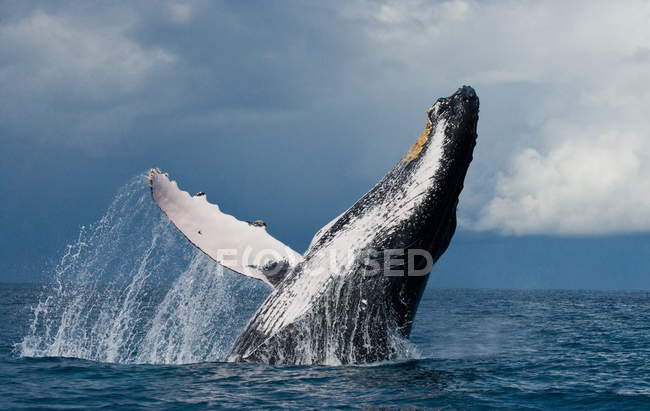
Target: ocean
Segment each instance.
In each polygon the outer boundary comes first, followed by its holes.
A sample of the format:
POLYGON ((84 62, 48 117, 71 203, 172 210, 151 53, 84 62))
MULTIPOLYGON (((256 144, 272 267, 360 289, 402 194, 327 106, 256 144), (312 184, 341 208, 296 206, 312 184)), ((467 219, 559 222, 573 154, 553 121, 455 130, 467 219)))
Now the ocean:
POLYGON ((441 289, 435 287, 435 270, 415 319, 411 342, 399 360, 367 365, 276 366, 224 362, 234 340, 268 292, 264 284, 222 269, 186 242, 154 207, 140 175, 120 189, 102 219, 81 229, 78 238, 64 248, 56 266, 44 268, 48 281, 44 284, 0 284, 0 409, 33 408, 154 408, 158 409, 205 408, 314 408, 563 409, 650 409, 650 291, 596 291, 441 289))
POLYGON ((489 408, 560 409, 647 409, 650 405, 650 292, 478 290, 428 288, 421 304, 412 336, 413 359, 363 366, 275 366, 221 362, 217 360, 185 364, 143 364, 95 361, 65 356, 30 357, 21 355, 19 344, 29 332, 33 315, 30 307, 37 305, 42 286, 27 284, 1 284, 0 294, 0 408, 87 408, 91 407, 164 408, 365 408, 384 407, 466 409, 489 408))

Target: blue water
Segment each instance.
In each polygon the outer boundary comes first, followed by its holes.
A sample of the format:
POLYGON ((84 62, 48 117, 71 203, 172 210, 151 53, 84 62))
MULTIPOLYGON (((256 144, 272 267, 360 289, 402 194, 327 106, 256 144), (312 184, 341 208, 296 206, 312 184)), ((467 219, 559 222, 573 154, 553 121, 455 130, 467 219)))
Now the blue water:
POLYGON ((404 360, 364 366, 275 366, 223 362, 234 340, 269 291, 261 283, 222 269, 187 243, 153 205, 143 176, 135 177, 118 191, 101 220, 82 228, 77 239, 64 248, 55 267, 44 268, 48 284, 0 284, 0 409, 15 408, 125 407, 130 408, 304 408, 425 407, 458 409, 481 408, 578 409, 650 409, 650 292, 470 290, 435 289, 435 270, 416 317, 410 348, 403 353, 404 360))
POLYGON ((27 334, 31 316, 30 306, 37 304, 41 286, 1 284, 0 293, 0 408, 22 407, 123 406, 135 408, 151 406, 158 408, 211 407, 297 408, 394 406, 398 407, 507 408, 551 409, 566 408, 638 409, 650 407, 650 292, 464 290, 428 289, 421 304, 412 338, 421 358, 379 365, 335 367, 327 366, 274 367, 265 365, 212 362, 178 365, 120 364, 56 357, 34 358, 20 357, 14 346, 27 334))

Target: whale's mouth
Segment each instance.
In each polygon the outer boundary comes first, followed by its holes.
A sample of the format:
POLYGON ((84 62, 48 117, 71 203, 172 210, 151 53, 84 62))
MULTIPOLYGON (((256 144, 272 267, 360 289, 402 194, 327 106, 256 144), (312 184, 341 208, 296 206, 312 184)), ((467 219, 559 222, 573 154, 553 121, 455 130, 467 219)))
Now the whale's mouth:
MULTIPOLYGON (((413 251, 426 254, 426 258, 416 258, 410 263, 404 262, 405 266, 398 266, 396 271, 404 273, 402 277, 409 277, 413 272, 420 276, 427 274, 438 259, 446 250, 456 229, 457 222, 456 213, 459 198, 477 139, 477 128, 479 105, 479 100, 473 88, 465 85, 448 97, 438 99, 427 111, 427 122, 424 130, 402 160, 388 176, 389 186, 393 187, 386 190, 384 204, 391 208, 396 220, 400 217, 403 221, 392 230, 395 234, 388 243, 389 248, 402 249, 404 255, 413 251)), ((396 285, 401 286, 400 281, 396 281, 396 285)))
POLYGON ((431 189, 436 201, 429 204, 429 211, 434 217, 427 220, 431 222, 430 234, 434 234, 428 247, 433 254, 441 255, 447 247, 456 228, 456 210, 459 196, 463 188, 466 174, 473 157, 473 151, 476 144, 479 107, 479 99, 474 89, 469 86, 463 86, 450 96, 445 98, 440 98, 428 111, 428 122, 434 125, 431 134, 436 133, 435 126, 441 124, 443 128, 441 144, 442 148, 441 165, 431 177, 432 183, 431 189))
MULTIPOLYGON (((463 86, 456 91, 453 95, 445 98, 439 98, 434 105, 427 110, 427 120, 424 129, 413 145, 402 159, 403 163, 409 163, 419 158, 424 153, 432 138, 435 131, 435 125, 442 120, 446 121, 446 114, 453 114, 454 111, 478 113, 479 101, 476 93, 472 87, 468 86, 463 86)), ((475 141, 476 135, 473 136, 475 141)))

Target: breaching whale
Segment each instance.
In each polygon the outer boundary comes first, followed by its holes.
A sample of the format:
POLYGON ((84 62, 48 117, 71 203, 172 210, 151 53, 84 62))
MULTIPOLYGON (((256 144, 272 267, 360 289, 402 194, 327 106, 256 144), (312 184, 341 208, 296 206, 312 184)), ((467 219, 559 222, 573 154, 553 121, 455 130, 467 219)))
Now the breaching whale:
POLYGON ((235 342, 228 359, 232 361, 249 361, 276 364, 335 364, 366 363, 392 359, 399 355, 404 343, 408 339, 419 302, 428 279, 431 266, 446 250, 456 229, 456 208, 477 139, 479 100, 472 87, 464 86, 450 96, 438 99, 428 110, 425 129, 407 153, 382 180, 350 208, 318 231, 303 255, 292 250, 267 232, 265 223, 241 221, 220 211, 218 206, 209 203, 204 192, 193 196, 179 189, 176 183, 158 169, 150 170, 149 181, 154 201, 188 240, 212 258, 231 270, 264 281, 273 289, 235 342))

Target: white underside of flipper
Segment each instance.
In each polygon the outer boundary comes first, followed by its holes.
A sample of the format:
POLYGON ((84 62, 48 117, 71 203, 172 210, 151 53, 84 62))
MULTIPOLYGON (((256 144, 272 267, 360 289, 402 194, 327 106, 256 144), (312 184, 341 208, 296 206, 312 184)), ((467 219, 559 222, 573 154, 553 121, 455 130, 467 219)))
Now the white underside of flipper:
POLYGON ((205 194, 201 193, 194 196, 180 189, 175 181, 170 180, 168 176, 157 169, 152 169, 148 175, 154 201, 173 223, 189 241, 218 263, 241 274, 258 279, 272 286, 272 275, 280 275, 304 259, 301 255, 269 234, 263 223, 251 223, 239 220, 231 215, 223 213, 216 204, 209 203, 205 194))

